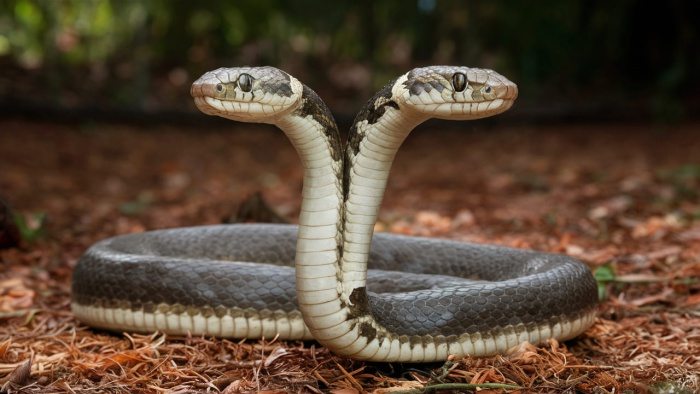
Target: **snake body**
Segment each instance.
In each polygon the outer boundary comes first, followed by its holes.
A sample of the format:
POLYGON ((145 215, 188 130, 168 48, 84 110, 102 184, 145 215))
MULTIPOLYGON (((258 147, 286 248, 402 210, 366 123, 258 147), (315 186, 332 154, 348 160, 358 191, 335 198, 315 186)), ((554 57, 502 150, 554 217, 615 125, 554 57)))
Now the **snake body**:
POLYGON ((167 333, 249 338, 314 339, 338 354, 366 360, 417 362, 444 360, 450 355, 486 355, 502 352, 522 342, 540 343, 550 338, 572 339, 593 323, 597 299, 596 282, 585 265, 567 256, 503 247, 424 238, 372 233, 394 155, 411 129, 429 118, 475 119, 507 111, 518 94, 516 85, 491 70, 445 66, 417 68, 389 83, 370 99, 354 121, 346 145, 342 144, 331 112, 312 90, 287 73, 271 67, 217 69, 205 74, 190 89, 200 111, 238 121, 276 124, 285 133, 299 153, 304 169, 303 199, 298 225, 221 225, 164 230, 118 236, 94 244, 79 261, 74 274, 72 310, 80 320, 92 326, 121 331, 163 331, 167 333))

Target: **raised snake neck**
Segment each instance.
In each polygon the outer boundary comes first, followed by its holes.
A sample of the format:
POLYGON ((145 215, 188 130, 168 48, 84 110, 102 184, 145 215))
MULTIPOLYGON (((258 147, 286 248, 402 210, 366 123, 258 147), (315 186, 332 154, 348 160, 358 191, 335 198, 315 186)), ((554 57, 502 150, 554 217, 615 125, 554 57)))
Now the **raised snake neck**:
POLYGON ((592 323, 596 301, 596 284, 586 266, 568 257, 500 247, 382 234, 372 235, 393 157, 404 139, 413 128, 428 118, 469 119, 493 115, 509 108, 518 93, 515 85, 493 71, 460 67, 436 66, 411 70, 383 88, 367 104, 354 121, 344 153, 331 112, 312 90, 282 71, 270 67, 221 69, 209 72, 193 84, 192 93, 199 108, 206 113, 241 121, 272 123, 284 131, 301 157, 305 172, 302 204, 298 230, 289 226, 221 226, 168 230, 118 237, 96 244, 84 255, 75 271, 73 311, 88 324, 115 330, 162 330, 166 332, 248 337, 314 338, 338 354, 376 361, 430 361, 446 359, 448 355, 484 355, 501 352, 526 340, 537 344, 550 338, 566 339, 578 335, 592 323), (371 271, 368 292, 367 260, 381 271, 371 271), (293 279, 291 268, 281 266, 296 261, 293 279), (247 261, 269 264, 251 266, 247 261))

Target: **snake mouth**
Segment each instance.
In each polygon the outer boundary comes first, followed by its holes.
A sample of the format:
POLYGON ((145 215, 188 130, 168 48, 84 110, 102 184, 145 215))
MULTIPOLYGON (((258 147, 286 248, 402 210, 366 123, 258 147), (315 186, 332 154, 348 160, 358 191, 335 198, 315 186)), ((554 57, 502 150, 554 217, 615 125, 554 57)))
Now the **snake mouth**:
POLYGON ((429 115, 434 118, 452 120, 467 120, 484 118, 499 114, 506 111, 511 108, 515 100, 499 98, 497 99, 478 102, 456 102, 436 104, 414 104, 412 108, 429 115))
POLYGON ((273 105, 266 103, 250 101, 243 101, 223 100, 208 96, 195 96, 194 99, 195 104, 199 110, 206 114, 219 116, 237 121, 248 122, 257 122, 268 117, 274 117, 285 112, 292 105, 273 105))

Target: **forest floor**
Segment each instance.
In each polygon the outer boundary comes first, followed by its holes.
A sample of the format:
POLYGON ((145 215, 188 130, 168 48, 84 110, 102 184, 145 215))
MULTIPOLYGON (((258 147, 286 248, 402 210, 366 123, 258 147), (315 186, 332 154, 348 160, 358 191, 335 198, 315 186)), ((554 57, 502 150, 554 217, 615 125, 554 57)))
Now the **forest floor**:
POLYGON ((580 337, 564 343, 551 342, 539 347, 526 344, 496 357, 454 359, 444 364, 389 364, 360 362, 334 356, 314 342, 240 341, 203 337, 170 337, 156 332, 151 335, 111 334, 93 330, 76 321, 69 308, 71 273, 82 252, 92 243, 113 235, 161 228, 220 223, 235 215, 240 202, 259 191, 274 210, 293 223, 299 210, 302 173, 296 154, 280 132, 270 128, 244 125, 204 131, 188 126, 139 127, 131 125, 93 124, 76 125, 0 120, 0 196, 18 215, 22 237, 21 244, 0 249, 0 391, 35 393, 109 392, 154 393, 219 392, 433 392, 450 387, 458 393, 467 387, 448 384, 502 384, 482 392, 576 391, 581 392, 694 392, 700 389, 700 124, 657 127, 646 125, 606 124, 490 127, 457 125, 453 130, 427 125, 411 134, 396 159, 376 230, 439 237, 564 253, 585 261, 599 278, 602 301, 596 323, 580 337))

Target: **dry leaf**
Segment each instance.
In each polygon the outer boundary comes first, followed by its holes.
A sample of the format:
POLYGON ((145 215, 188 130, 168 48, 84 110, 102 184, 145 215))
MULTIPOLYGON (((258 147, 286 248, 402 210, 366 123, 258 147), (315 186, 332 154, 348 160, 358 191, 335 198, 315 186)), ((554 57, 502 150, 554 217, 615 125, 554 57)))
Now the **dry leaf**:
POLYGON ((20 386, 25 384, 31 375, 32 360, 28 359, 17 366, 9 375, 4 378, 0 380, 1 387, 3 391, 6 390, 9 385, 16 385, 20 386))
POLYGON ((7 352, 11 346, 12 342, 11 338, 6 340, 0 343, 0 360, 4 360, 7 352))
POLYGON ((268 367, 274 363, 277 359, 286 355, 289 353, 286 348, 280 347, 274 350, 265 360, 263 366, 268 367))
POLYGON ((11 312, 30 308, 34 303, 35 291, 27 287, 21 278, 11 278, 0 281, 0 312, 11 312))

